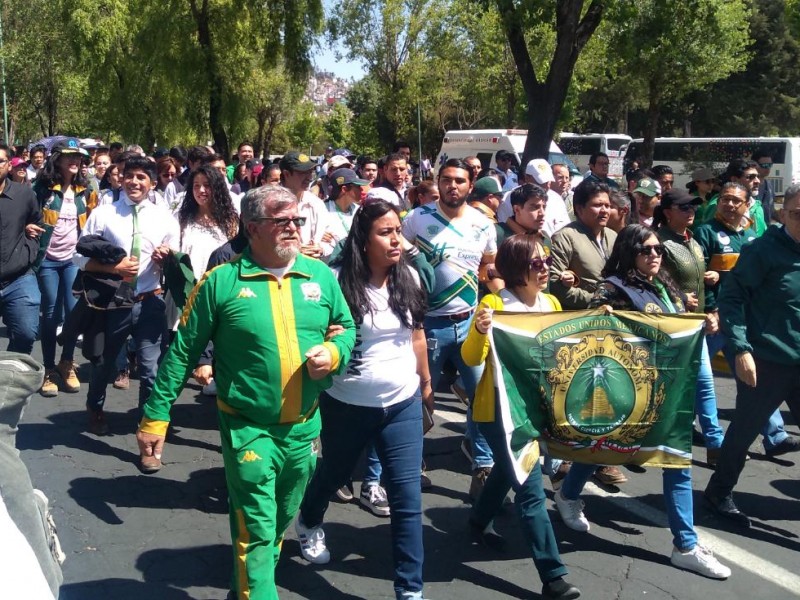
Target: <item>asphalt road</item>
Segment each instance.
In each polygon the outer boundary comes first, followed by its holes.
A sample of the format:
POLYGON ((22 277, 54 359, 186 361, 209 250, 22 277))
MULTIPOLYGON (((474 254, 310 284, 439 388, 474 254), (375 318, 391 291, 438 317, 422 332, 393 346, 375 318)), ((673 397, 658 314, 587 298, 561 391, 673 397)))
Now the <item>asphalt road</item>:
MULTIPOLYGON (((133 381, 129 391, 110 390, 106 406, 111 434, 100 439, 86 432, 85 383, 80 393, 51 398, 33 397, 21 423, 17 442, 35 484, 49 496, 66 558, 62 600, 140 600, 225 599, 232 567, 226 494, 213 400, 188 387, 175 405, 162 472, 142 476, 136 466, 135 419, 138 382, 133 381)), ((550 514, 570 576, 588 599, 781 600, 800 596, 800 483, 795 456, 775 461, 766 460, 758 440, 735 495, 740 508, 756 519, 752 530, 737 530, 705 512, 699 502, 710 472, 700 461, 694 468, 695 522, 701 537, 734 572, 729 581, 719 582, 674 569, 669 563, 671 536, 665 522, 660 471, 653 468, 642 474, 629 473, 629 482, 616 490, 587 485, 585 512, 592 524, 591 532, 582 534, 565 528, 552 504, 550 514)), ((425 597, 433 600, 536 599, 541 586, 519 532, 512 506, 497 522, 496 529, 509 540, 505 553, 498 554, 472 543, 467 530, 469 467, 459 449, 464 417, 463 407, 451 396, 442 394, 436 427, 425 440, 425 456, 434 487, 423 495, 425 548, 425 597)), ((293 531, 289 531, 277 573, 281 599, 393 598, 389 523, 354 504, 331 504, 325 528, 333 559, 327 566, 313 566, 302 561, 293 531)), ((733 404, 733 384, 727 377, 716 379, 723 426, 733 404)), ((696 447, 696 459, 704 460, 705 450, 696 447)), ((80 379, 88 381, 85 365, 80 379)))

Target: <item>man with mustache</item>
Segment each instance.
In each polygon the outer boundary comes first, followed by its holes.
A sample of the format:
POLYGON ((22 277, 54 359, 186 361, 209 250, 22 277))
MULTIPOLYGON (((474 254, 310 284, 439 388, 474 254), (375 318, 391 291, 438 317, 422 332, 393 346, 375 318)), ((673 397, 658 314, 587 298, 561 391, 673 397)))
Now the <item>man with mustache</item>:
MULTIPOLYGON (((142 457, 160 462, 169 421, 169 411, 209 341, 213 341, 222 452, 228 486, 234 561, 234 597, 255 600, 277 598, 274 577, 285 530, 295 515, 316 463, 313 442, 321 430, 317 401, 319 393, 331 385, 331 376, 346 366, 355 342, 355 325, 336 278, 324 263, 302 255, 299 231, 306 219, 299 215, 297 197, 289 190, 276 186, 265 186, 250 191, 243 199, 241 216, 249 244, 238 257, 207 272, 192 292, 181 319, 180 326, 160 369, 153 391, 146 405, 137 437, 142 457), (342 332, 326 342, 324 336, 330 325, 340 325, 342 332)), ((302 543, 316 543, 312 535, 302 543)))

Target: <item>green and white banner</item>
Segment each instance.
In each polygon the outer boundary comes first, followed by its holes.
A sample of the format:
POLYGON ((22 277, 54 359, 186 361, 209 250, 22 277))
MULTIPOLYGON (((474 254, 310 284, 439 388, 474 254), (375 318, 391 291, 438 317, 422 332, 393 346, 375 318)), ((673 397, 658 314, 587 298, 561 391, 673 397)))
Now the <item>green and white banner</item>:
POLYGON ((702 347, 703 315, 669 315, 619 311, 608 314, 600 309, 589 311, 554 312, 539 315, 496 312, 493 317, 491 337, 492 360, 499 397, 499 414, 519 482, 525 480, 539 454, 535 440, 540 441, 551 456, 577 462, 609 465, 632 464, 679 468, 691 466, 691 442, 696 382, 702 347))

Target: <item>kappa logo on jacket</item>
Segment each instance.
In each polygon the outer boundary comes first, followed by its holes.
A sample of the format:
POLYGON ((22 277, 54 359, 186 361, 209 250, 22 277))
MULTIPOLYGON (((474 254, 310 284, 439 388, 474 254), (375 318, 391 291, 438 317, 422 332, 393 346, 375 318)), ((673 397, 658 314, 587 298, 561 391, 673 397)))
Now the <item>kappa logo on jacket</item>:
POLYGON ((319 284, 314 282, 305 282, 307 283, 302 283, 300 287, 306 301, 317 302, 321 301, 321 288, 319 284))
POLYGON ((258 454, 251 450, 247 450, 244 454, 239 462, 242 464, 248 462, 253 462, 263 460, 258 454))
POLYGON ((237 298, 255 298, 257 297, 255 293, 248 287, 243 287, 240 291, 237 296, 237 298))

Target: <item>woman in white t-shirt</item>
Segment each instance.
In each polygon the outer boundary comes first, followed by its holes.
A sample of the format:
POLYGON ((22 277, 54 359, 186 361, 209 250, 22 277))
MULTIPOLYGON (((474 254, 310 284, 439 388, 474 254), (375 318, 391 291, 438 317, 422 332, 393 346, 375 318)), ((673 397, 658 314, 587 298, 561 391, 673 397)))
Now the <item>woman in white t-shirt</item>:
MULTIPOLYGON (((217 169, 203 164, 192 171, 187 181, 186 194, 176 216, 180 225, 180 252, 189 255, 195 279, 201 280, 212 253, 237 234, 239 220, 223 177, 217 169)), ((177 328, 181 307, 176 307, 168 296, 168 322, 174 332, 177 328)))
POLYGON ((312 563, 323 564, 330 560, 321 524, 332 494, 348 481, 353 468, 367 445, 374 442, 381 462, 390 511, 395 577, 394 587, 397 599, 422 598, 423 541, 422 536, 420 473, 422 454, 422 405, 415 395, 421 387, 423 402, 432 410, 433 399, 424 332, 421 327, 425 312, 425 296, 415 272, 408 264, 403 252, 400 217, 396 207, 382 200, 368 201, 357 211, 343 250, 333 266, 354 319, 359 326, 354 351, 346 371, 333 379, 333 386, 320 395, 323 459, 307 489, 296 525, 303 556, 312 563))

